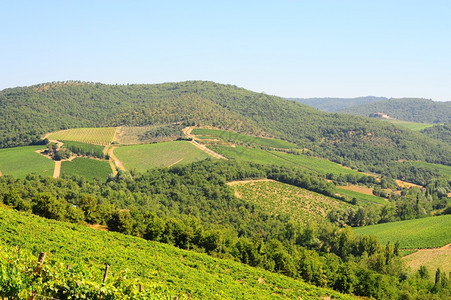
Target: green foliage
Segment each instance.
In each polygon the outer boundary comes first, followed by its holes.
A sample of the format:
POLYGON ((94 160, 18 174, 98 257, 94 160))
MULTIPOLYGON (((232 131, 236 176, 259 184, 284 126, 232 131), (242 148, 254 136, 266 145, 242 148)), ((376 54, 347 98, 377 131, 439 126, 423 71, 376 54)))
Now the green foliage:
POLYGON ((86 158, 76 158, 71 161, 63 161, 61 167, 61 176, 78 176, 83 177, 87 180, 91 180, 95 178, 99 179, 101 181, 105 181, 112 172, 110 165, 107 161, 103 161, 86 158))
POLYGON ((356 228, 353 230, 360 235, 374 235, 383 243, 400 241, 400 248, 415 248, 419 249, 424 248, 429 248, 440 247, 450 242, 449 237, 449 233, 451 230, 451 215, 445 215, 443 216, 431 217, 413 220, 402 221, 356 228))
POLYGON ((45 157, 36 152, 36 151, 45 149, 45 146, 28 146, 26 147, 21 147, 6 149, 0 149, 0 170, 3 175, 10 175, 16 177, 22 178, 31 173, 35 173, 44 176, 52 176, 54 169, 54 163, 52 160, 45 157))
POLYGON ((327 112, 333 112, 350 107, 357 105, 375 102, 388 100, 387 98, 383 97, 366 96, 368 97, 344 98, 330 98, 332 97, 324 98, 291 98, 288 100, 295 100, 318 109, 327 112))
POLYGON ((175 164, 187 164, 192 162, 206 159, 212 157, 200 150, 190 143, 185 141, 174 141, 172 142, 167 142, 154 144, 150 144, 126 146, 121 146, 115 149, 114 152, 128 170, 135 169, 142 172, 155 167, 169 166, 175 164))
POLYGON ((103 159, 105 156, 104 152, 103 152, 105 147, 97 145, 83 143, 79 142, 69 141, 61 141, 65 143, 64 144, 63 147, 67 148, 67 149, 76 154, 87 156, 89 156, 103 159))
POLYGON ((371 195, 365 194, 350 190, 342 188, 337 188, 337 191, 340 195, 347 196, 349 201, 354 198, 356 199, 358 204, 361 205, 381 204, 384 205, 388 203, 384 199, 384 198, 371 195))
POLYGON ((443 123, 451 121, 451 102, 435 102, 431 100, 411 98, 403 98, 399 99, 392 99, 349 107, 340 111, 343 112, 357 115, 366 116, 378 112, 385 113, 393 118, 407 121, 423 123, 443 123))
POLYGON ((423 130, 420 132, 430 137, 444 142, 448 144, 449 145, 451 145, 451 123, 447 123, 447 124, 434 125, 433 127, 430 127, 423 130))
POLYGON ((433 124, 421 123, 410 122, 406 121, 396 120, 386 120, 393 124, 407 128, 414 131, 422 131, 422 130, 433 126, 433 124))

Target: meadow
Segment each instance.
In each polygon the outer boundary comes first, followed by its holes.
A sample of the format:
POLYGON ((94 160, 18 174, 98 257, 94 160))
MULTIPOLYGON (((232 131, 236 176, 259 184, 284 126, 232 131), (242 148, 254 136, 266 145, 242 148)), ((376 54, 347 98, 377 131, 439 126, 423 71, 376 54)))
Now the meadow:
POLYGON ((296 220, 307 224, 311 222, 318 222, 325 218, 331 210, 340 210, 350 206, 349 204, 323 195, 294 186, 270 180, 263 181, 253 181, 241 183, 239 182, 229 183, 234 188, 236 196, 260 207, 267 213, 274 215, 280 214, 289 216, 296 220))
POLYGON ((100 128, 77 128, 58 131, 51 133, 47 136, 48 139, 53 140, 82 142, 83 143, 99 145, 107 145, 111 143, 115 137, 116 129, 115 127, 102 127, 100 128))
POLYGON ((44 177, 53 175, 55 164, 55 162, 34 151, 45 149, 45 146, 26 146, 22 147, 0 149, 0 170, 3 175, 10 175, 15 177, 22 178, 31 173, 35 173, 44 177))
MULTIPOLYGON (((122 270, 128 270, 120 274, 143 285, 145 290, 156 285, 167 291, 167 300, 176 297, 198 299, 311 299, 354 299, 353 297, 310 285, 298 280, 228 260, 220 260, 204 254, 179 249, 172 246, 112 232, 105 232, 74 224, 46 219, 7 209, 0 208, 0 235, 2 242, 12 246, 21 246, 24 252, 30 250, 36 255, 40 252, 47 252, 46 262, 56 261, 74 266, 81 265, 88 266, 92 272, 91 276, 100 284, 105 264, 110 265, 110 277, 117 275, 122 270)), ((0 264, 5 263, 1 259, 0 264)))
POLYGON ((442 215, 444 216, 439 216, 410 220, 387 223, 354 228, 355 233, 361 235, 375 235, 383 245, 389 242, 394 243, 399 241, 401 249, 418 249, 442 247, 447 244, 451 243, 451 215, 442 215))
POLYGON ((86 158, 76 158, 71 161, 63 161, 61 167, 61 175, 68 176, 79 176, 83 177, 88 180, 91 180, 95 178, 99 179, 101 181, 105 181, 110 173, 113 173, 109 163, 105 161, 98 160, 86 158))
POLYGON ((375 203, 384 205, 388 203, 387 202, 384 198, 372 195, 370 195, 347 189, 337 187, 337 191, 340 195, 344 196, 349 199, 347 200, 351 200, 354 198, 358 199, 357 200, 357 204, 360 205, 368 205, 373 204, 375 203))
POLYGON ((409 129, 415 131, 420 131, 426 128, 432 127, 433 125, 434 124, 420 123, 412 122, 400 120, 387 120, 390 122, 396 125, 398 125, 409 129))
POLYGON ((221 130, 200 128, 194 128, 191 133, 194 135, 199 135, 203 138, 216 138, 221 139, 228 142, 239 142, 247 144, 253 144, 265 146, 274 148, 289 149, 297 148, 297 146, 289 142, 278 139, 274 139, 266 138, 251 136, 234 132, 221 130))
POLYGON ((200 150, 189 142, 185 141, 174 141, 161 143, 126 146, 121 146, 115 149, 114 153, 123 164, 127 170, 134 168, 138 171, 142 172, 155 167, 170 166, 177 164, 185 164, 213 157, 200 150))

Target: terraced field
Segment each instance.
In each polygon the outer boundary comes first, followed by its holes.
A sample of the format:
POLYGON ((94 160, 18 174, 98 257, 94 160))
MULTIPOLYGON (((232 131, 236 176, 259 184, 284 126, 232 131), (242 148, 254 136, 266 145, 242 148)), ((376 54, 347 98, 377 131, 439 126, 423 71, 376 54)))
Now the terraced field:
POLYGON ((0 170, 3 175, 10 175, 15 177, 22 178, 31 173, 35 173, 42 176, 52 176, 54 171, 55 162, 35 152, 35 151, 45 149, 45 146, 27 146, 25 147, 18 147, 14 148, 0 149, 0 170))
POLYGON ((350 206, 347 203, 313 192, 297 187, 271 180, 265 180, 263 181, 257 181, 235 182, 229 183, 235 190, 236 196, 265 209, 267 213, 288 215, 296 220, 307 223, 324 219, 331 210, 339 210, 350 206))
POLYGON ((252 144, 266 146, 275 148, 288 149, 297 148, 297 146, 289 142, 278 139, 274 139, 258 137, 237 133, 229 131, 210 129, 196 128, 192 130, 191 134, 196 135, 202 136, 203 139, 208 138, 214 139, 215 138, 229 142, 239 142, 247 144, 252 144))
POLYGON ((84 177, 85 179, 90 180, 96 178, 104 182, 108 177, 109 174, 113 172, 108 162, 104 161, 86 158, 76 158, 71 161, 63 161, 61 167, 61 175, 71 176, 75 175, 84 177))
POLYGON ((51 133, 47 136, 48 139, 53 140, 60 140, 80 142, 89 144, 102 145, 108 145, 113 141, 116 131, 116 127, 104 127, 102 128, 77 128, 64 130, 51 133))
POLYGON ((124 165, 127 170, 134 168, 138 171, 142 172, 151 168, 157 167, 170 166, 177 164, 184 164, 209 158, 215 159, 214 158, 200 150, 189 142, 185 141, 176 141, 172 142, 169 142, 150 144, 126 146, 122 146, 115 149, 114 153, 117 157, 124 165))

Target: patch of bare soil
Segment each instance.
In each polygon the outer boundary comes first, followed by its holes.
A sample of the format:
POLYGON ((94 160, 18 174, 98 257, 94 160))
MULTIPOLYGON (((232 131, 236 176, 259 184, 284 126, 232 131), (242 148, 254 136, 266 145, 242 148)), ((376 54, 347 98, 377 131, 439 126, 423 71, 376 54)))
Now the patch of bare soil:
POLYGON ((89 224, 88 226, 91 228, 98 230, 104 231, 108 231, 108 229, 106 225, 96 224, 89 224))
POLYGON ((275 181, 271 179, 267 179, 265 178, 263 179, 248 180, 234 181, 228 182, 227 185, 231 186, 239 184, 244 184, 254 182, 271 181, 275 181))
POLYGON ((413 187, 417 187, 422 188, 422 186, 415 184, 399 180, 395 180, 396 183, 401 187, 409 188, 413 187))
POLYGON ((60 161, 55 161, 55 167, 54 169, 53 178, 59 178, 60 176, 61 170, 61 166, 62 162, 60 161))
POLYGON ((366 187, 354 185, 348 185, 346 186, 340 186, 340 188, 352 191, 358 192, 363 194, 372 195, 373 195, 373 189, 366 187))
POLYGON ((3 175, 1 171, 0 169, 0 176, 4 176, 3 175))
POLYGON ((123 170, 124 171, 126 170, 124 166, 120 160, 114 155, 114 149, 118 147, 113 146, 109 148, 108 153, 109 156, 111 161, 114 162, 115 167, 119 170, 123 170))

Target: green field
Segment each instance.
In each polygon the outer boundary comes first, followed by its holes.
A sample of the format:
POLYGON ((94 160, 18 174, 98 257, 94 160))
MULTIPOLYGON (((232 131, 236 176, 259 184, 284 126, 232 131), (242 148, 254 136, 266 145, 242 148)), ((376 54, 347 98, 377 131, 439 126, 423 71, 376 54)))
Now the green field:
POLYGON ((107 145, 112 142, 116 132, 116 127, 105 127, 103 128, 77 128, 59 131, 51 133, 47 138, 51 140, 70 141, 80 142, 89 144, 102 145, 107 145))
MULTIPOLYGON (((340 294, 337 292, 313 286, 298 280, 228 260, 216 259, 204 254, 179 249, 172 246, 111 232, 105 232, 74 224, 46 219, 21 213, 8 209, 0 209, 0 237, 2 242, 14 246, 20 246, 24 250, 31 250, 35 255, 42 251, 47 253, 46 261, 58 260, 73 266, 77 264, 89 265, 93 270, 98 270, 95 277, 100 283, 105 263, 110 265, 109 277, 117 275, 120 270, 127 269, 127 278, 131 279, 136 278, 137 282, 142 283, 145 288, 157 284, 173 293, 168 299, 173 299, 176 295, 186 300, 189 293, 192 299, 329 299, 353 299, 353 297, 340 294)), ((0 266, 4 262, 0 259, 0 266)))
POLYGON ((199 135, 203 138, 218 138, 230 142, 241 142, 247 144, 254 144, 276 148, 288 149, 297 148, 297 146, 291 143, 278 139, 272 139, 268 138, 256 137, 238 133, 228 131, 209 129, 202 129, 194 128, 191 133, 194 135, 199 135))
POLYGON ((396 125, 398 125, 409 129, 415 131, 420 131, 426 128, 432 127, 435 124, 419 123, 411 122, 407 121, 397 120, 387 120, 390 122, 396 125))
POLYGON ((94 156, 92 157, 104 158, 104 153, 105 147, 103 146, 72 141, 61 141, 64 143, 63 147, 67 148, 73 152, 81 155, 94 156))
POLYGON ((377 237, 383 245, 390 241, 392 244, 399 240, 400 248, 409 249, 413 249, 434 248, 443 246, 447 244, 451 243, 451 215, 443 215, 445 216, 430 217, 419 219, 380 224, 356 228, 354 230, 356 234, 365 235, 373 235, 377 237))
POLYGON ((451 177, 451 166, 448 166, 430 163, 425 162, 421 162, 417 161, 419 162, 408 162, 416 166, 421 167, 425 167, 434 168, 438 170, 445 175, 449 177, 451 177))
POLYGON ((323 174, 332 173, 337 176, 341 175, 350 174, 361 176, 363 175, 357 171, 346 168, 325 159, 318 158, 301 154, 299 155, 276 151, 269 151, 257 148, 249 148, 238 145, 235 147, 230 147, 219 145, 212 145, 208 147, 228 158, 232 158, 264 164, 269 164, 287 167, 299 167, 311 170, 323 174))
POLYGON ((372 195, 370 195, 366 194, 337 187, 337 192, 341 195, 346 196, 350 201, 353 197, 357 199, 357 204, 360 205, 365 205, 372 204, 376 203, 384 205, 388 203, 384 199, 384 198, 372 195))
POLYGON ((31 173, 35 173, 42 176, 52 176, 54 171, 55 162, 50 159, 45 157, 40 154, 35 152, 36 150, 45 149, 45 146, 28 146, 24 147, 18 147, 14 148, 0 149, 0 170, 3 175, 10 175, 15 177, 22 178, 31 173))
POLYGON ((350 206, 349 204, 323 195, 294 186, 274 181, 252 181, 244 183, 237 183, 232 185, 236 192, 236 196, 261 207, 269 214, 281 214, 290 216, 294 219, 306 224, 324 219, 331 210, 340 210, 350 206))
POLYGON ((110 173, 112 173, 111 167, 107 161, 102 161, 93 159, 85 158, 76 158, 71 161, 63 161, 61 167, 61 175, 72 176, 74 175, 83 177, 88 180, 96 178, 102 181, 105 181, 110 173))
POLYGON ((212 157, 199 149, 187 141, 174 141, 172 142, 166 142, 162 143, 138 145, 126 146, 122 146, 115 149, 114 153, 123 164, 127 170, 134 168, 138 171, 144 171, 156 167, 170 166, 174 164, 185 164, 201 160, 212 157))

